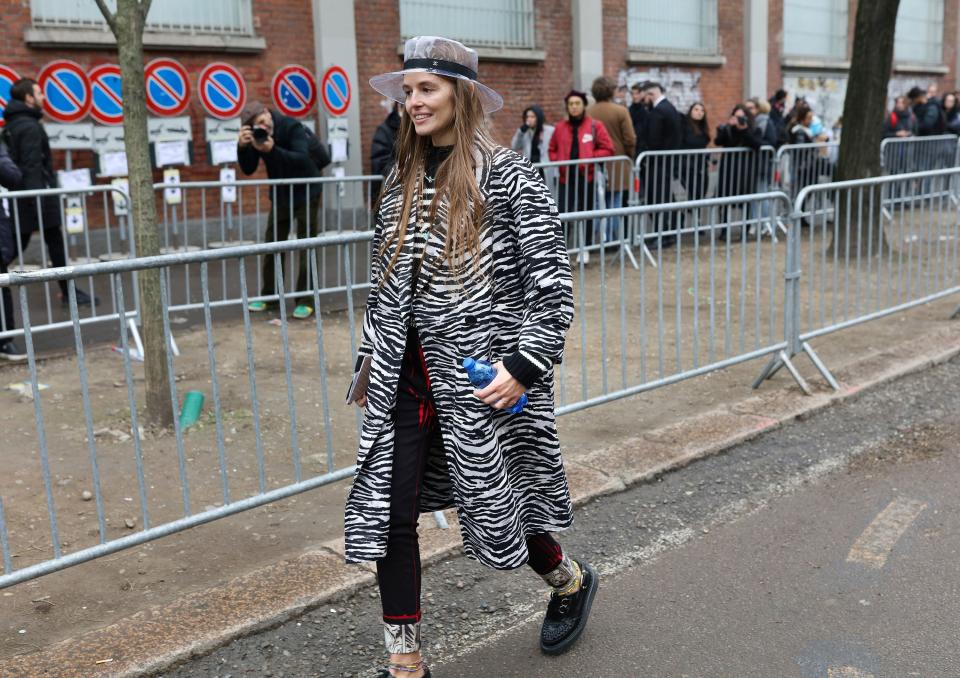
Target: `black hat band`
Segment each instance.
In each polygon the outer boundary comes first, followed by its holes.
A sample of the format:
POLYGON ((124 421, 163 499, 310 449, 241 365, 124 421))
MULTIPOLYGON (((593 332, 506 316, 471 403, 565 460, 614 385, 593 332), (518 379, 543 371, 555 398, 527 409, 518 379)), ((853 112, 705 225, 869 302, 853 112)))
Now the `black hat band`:
POLYGON ((426 69, 430 70, 435 69, 449 72, 464 76, 471 80, 476 80, 478 76, 476 72, 456 62, 441 59, 415 58, 404 61, 404 70, 411 69, 426 69))

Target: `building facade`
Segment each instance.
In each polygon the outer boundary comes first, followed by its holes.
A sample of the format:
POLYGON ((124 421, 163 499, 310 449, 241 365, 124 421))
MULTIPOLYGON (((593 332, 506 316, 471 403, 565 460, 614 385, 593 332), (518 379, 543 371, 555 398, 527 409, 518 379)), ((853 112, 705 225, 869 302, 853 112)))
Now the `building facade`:
MULTIPOLYGON (((194 163, 183 171, 186 179, 215 178, 203 142, 205 114, 197 97, 197 77, 207 63, 225 61, 241 70, 250 97, 272 102, 273 75, 286 64, 297 63, 318 75, 331 65, 342 66, 351 79, 352 97, 345 116, 350 140, 345 172, 352 175, 369 168, 369 144, 375 130, 388 111, 384 101, 364 83, 374 74, 401 67, 403 39, 416 34, 440 34, 462 40, 481 52, 481 78, 504 95, 505 107, 491 121, 496 139, 508 144, 527 104, 541 104, 551 122, 563 116, 563 96, 573 87, 586 89, 598 74, 613 76, 624 86, 646 78, 661 81, 681 111, 695 101, 705 101, 713 126, 724 121, 734 103, 748 96, 767 96, 779 87, 806 96, 829 125, 842 109, 857 0, 580 0, 203 0, 155 0, 146 36, 147 60, 162 55, 180 60, 191 74, 193 93, 188 107, 194 138, 194 163)), ((111 38, 92 0, 8 0, 0 11, 0 35, 6 48, 0 62, 22 75, 34 75, 52 59, 70 59, 86 70, 116 60, 111 38)), ((958 0, 902 0, 898 24, 894 72, 890 84, 891 94, 936 82, 943 91, 957 87, 958 0)), ((324 137, 328 115, 319 104, 311 113, 324 137)), ((81 151, 74 156, 75 167, 93 161, 81 151)))

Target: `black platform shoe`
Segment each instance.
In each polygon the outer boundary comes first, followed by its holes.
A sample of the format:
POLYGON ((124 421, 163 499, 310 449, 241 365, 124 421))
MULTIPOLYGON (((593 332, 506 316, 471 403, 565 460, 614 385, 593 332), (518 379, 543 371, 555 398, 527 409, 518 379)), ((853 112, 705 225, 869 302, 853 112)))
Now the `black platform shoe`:
POLYGON ((599 583, 599 577, 595 570, 588 563, 577 561, 582 573, 581 588, 575 593, 563 597, 554 593, 551 597, 541 630, 540 643, 541 649, 545 654, 558 655, 567 651, 578 639, 586 625, 599 583))

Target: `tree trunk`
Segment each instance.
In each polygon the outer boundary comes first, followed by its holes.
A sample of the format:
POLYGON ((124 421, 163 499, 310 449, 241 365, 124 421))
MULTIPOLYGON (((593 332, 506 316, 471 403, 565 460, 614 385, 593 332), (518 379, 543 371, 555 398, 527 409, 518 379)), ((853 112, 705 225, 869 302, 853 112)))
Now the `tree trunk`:
MULTIPOLYGON (((160 236, 157 225, 152 166, 150 161, 143 57, 143 31, 150 0, 118 0, 116 16, 105 16, 116 38, 122 82, 125 148, 129 170, 132 228, 137 256, 152 256, 160 253, 160 236)), ((163 310, 160 294, 160 268, 138 272, 141 329, 145 353, 144 360, 147 423, 156 428, 172 427, 174 417, 170 392, 166 353, 167 340, 163 325, 163 310)))
MULTIPOLYGON (((859 0, 857 8, 852 55, 843 112, 843 124, 836 180, 841 181, 876 177, 882 174, 880 151, 887 105, 888 82, 892 68, 896 22, 900 0, 859 0)), ((837 236, 829 249, 861 256, 867 255, 866 242, 872 238, 874 255, 880 251, 880 243, 886 244, 883 229, 881 188, 841 192, 835 213, 837 236)))

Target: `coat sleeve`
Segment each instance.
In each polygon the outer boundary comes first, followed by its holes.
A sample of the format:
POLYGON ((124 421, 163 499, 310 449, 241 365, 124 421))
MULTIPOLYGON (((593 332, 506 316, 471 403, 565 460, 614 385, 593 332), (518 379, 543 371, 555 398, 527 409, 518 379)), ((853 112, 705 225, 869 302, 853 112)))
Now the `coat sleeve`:
POLYGON ((559 148, 558 143, 558 133, 561 127, 557 126, 553 129, 553 134, 551 135, 548 147, 548 156, 550 161, 555 161, 560 160, 558 153, 559 148))
POLYGON ((624 110, 620 118, 620 123, 621 137, 623 141, 625 155, 631 158, 635 157, 637 137, 634 128, 632 120, 628 111, 624 110))
POLYGON ((496 176, 503 185, 518 244, 518 269, 524 292, 524 306, 519 344, 515 352, 504 358, 504 366, 515 378, 529 388, 553 365, 562 362, 566 333, 572 320, 574 311, 571 270, 562 227, 555 205, 539 175, 528 162, 509 152, 496 170, 496 176))
POLYGON ((381 125, 376 131, 371 146, 371 169, 373 173, 386 176, 389 172, 393 165, 394 161, 393 152, 394 154, 393 141, 389 132, 385 129, 385 125, 381 125))
POLYGON ((44 176, 42 138, 40 123, 28 125, 22 125, 21 130, 15 137, 13 142, 16 146, 18 162, 22 175, 21 185, 24 190, 31 190, 47 188, 44 176))
POLYGON ((259 153, 251 144, 244 147, 238 146, 238 162, 242 172, 246 175, 250 175, 256 172, 260 159, 259 153))
MULTIPOLYGON (((382 245, 384 226, 384 209, 382 205, 376 217, 374 231, 370 246, 371 276, 369 292, 363 318, 361 340, 358 350, 356 369, 359 370, 363 357, 372 356, 374 347, 374 336, 373 315, 379 302, 379 290, 383 274, 381 258, 379 254, 382 245)), ((384 182, 384 189, 389 185, 394 171, 392 170, 384 182)))
POLYGON ((511 149, 521 154, 524 150, 524 133, 519 127, 515 132, 512 139, 511 144, 511 149))
POLYGON ((603 122, 596 120, 596 138, 594 141, 594 157, 609 157, 615 155, 615 148, 611 138, 603 122))
POLYGON ((9 190, 16 190, 20 187, 22 179, 22 174, 20 169, 13 161, 10 157, 5 146, 0 143, 0 185, 9 190))

